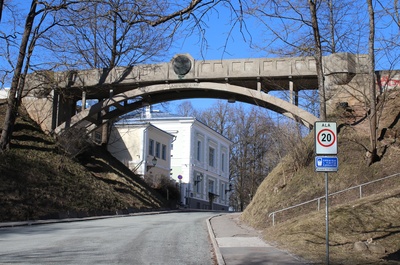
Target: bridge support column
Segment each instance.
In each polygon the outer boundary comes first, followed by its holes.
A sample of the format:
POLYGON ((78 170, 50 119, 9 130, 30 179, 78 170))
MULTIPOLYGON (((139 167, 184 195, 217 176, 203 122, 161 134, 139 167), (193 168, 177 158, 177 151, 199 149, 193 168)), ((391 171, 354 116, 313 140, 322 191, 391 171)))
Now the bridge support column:
POLYGON ((298 92, 296 88, 295 90, 294 83, 291 76, 289 76, 289 83, 290 103, 295 105, 298 106, 298 92))
POLYGON ((76 114, 75 113, 75 106, 76 104, 72 101, 74 100, 68 99, 66 98, 61 95, 59 95, 58 100, 58 107, 57 120, 57 124, 60 125, 65 122, 65 129, 70 127, 71 121, 71 117, 76 114))
POLYGON ((86 91, 83 91, 82 94, 82 101, 81 99, 82 103, 81 109, 82 111, 86 109, 86 91))
POLYGON ((65 128, 70 128, 71 118, 75 113, 76 104, 73 100, 65 98, 63 95, 54 90, 53 93, 53 108, 52 113, 51 124, 52 130, 53 130, 60 125, 65 122, 65 128))
POLYGON ((52 91, 53 96, 52 103, 52 113, 51 124, 51 128, 52 132, 59 124, 58 122, 59 104, 59 97, 60 97, 59 93, 55 90, 52 91))
POLYGON ((260 82, 260 77, 257 77, 257 91, 260 92, 262 87, 261 80, 260 82))

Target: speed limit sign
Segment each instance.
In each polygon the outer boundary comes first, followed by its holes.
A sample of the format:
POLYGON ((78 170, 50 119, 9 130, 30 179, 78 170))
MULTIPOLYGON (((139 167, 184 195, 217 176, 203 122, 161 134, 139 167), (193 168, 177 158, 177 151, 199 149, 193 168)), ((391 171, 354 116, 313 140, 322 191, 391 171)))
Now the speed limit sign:
POLYGON ((337 127, 336 122, 315 122, 314 126, 315 130, 315 153, 318 155, 336 155, 337 153, 337 127))

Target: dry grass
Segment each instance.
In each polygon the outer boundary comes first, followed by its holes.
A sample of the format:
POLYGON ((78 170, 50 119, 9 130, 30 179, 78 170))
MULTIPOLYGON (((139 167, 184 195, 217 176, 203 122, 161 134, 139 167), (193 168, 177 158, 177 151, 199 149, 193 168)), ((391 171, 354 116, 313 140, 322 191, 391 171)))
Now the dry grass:
MULTIPOLYGON (((272 171, 260 186, 253 200, 242 215, 242 219, 255 228, 264 230, 265 237, 276 242, 283 247, 288 249, 315 262, 323 262, 325 253, 325 238, 324 205, 321 206, 322 211, 316 212, 317 204, 313 203, 292 210, 277 214, 276 219, 278 226, 272 227, 272 219, 267 215, 274 211, 325 195, 324 174, 315 172, 313 161, 304 167, 296 170, 291 170, 292 159, 289 155, 272 171)), ((399 198, 400 182, 398 177, 374 184, 363 189, 363 196, 371 195, 370 200, 355 201, 359 196, 357 190, 336 196, 329 201, 331 206, 345 205, 340 208, 336 208, 331 212, 332 230, 332 254, 335 264, 366 264, 368 257, 376 263, 386 255, 398 262, 400 245, 400 221, 399 198), (357 256, 353 251, 353 245, 356 241, 368 239, 366 237, 375 239, 386 248, 386 254, 369 256, 362 254, 357 256), (350 260, 351 255, 356 258, 350 260)), ((390 99, 381 113, 379 132, 379 152, 382 160, 367 167, 366 147, 369 142, 365 129, 367 121, 360 122, 358 125, 350 126, 342 124, 342 120, 338 119, 338 126, 340 130, 338 137, 338 144, 339 172, 329 174, 329 192, 331 193, 400 172, 400 91, 388 95, 390 99)), ((308 149, 313 147, 313 133, 303 141, 306 146, 304 155, 308 156, 308 149)))
MULTIPOLYGON (((63 217, 108 214, 114 214, 119 210, 128 209, 137 211, 144 208, 159 208, 164 207, 165 201, 142 181, 101 147, 94 147, 75 159, 71 159, 62 152, 52 138, 43 134, 38 126, 21 110, 15 128, 12 143, 12 149, 4 154, 0 154, 1 163, 0 168, 0 221, 5 221, 63 217)), ((0 123, 4 117, 5 105, 0 102, 0 123)))
MULTIPOLYGON (((359 200, 353 203, 349 203, 336 207, 330 209, 329 220, 329 244, 330 264, 400 264, 394 260, 398 260, 400 241, 400 222, 399 218, 400 208, 400 188, 393 190, 359 200), (360 241, 365 242, 372 239, 372 243, 384 247, 386 251, 385 253, 374 253, 368 250, 361 252, 354 249, 354 243, 360 241)), ((272 227, 264 229, 263 233, 266 240, 272 242, 289 251, 307 260, 312 261, 318 264, 323 264, 326 257, 326 243, 325 210, 311 213, 309 215, 296 217, 272 227)))

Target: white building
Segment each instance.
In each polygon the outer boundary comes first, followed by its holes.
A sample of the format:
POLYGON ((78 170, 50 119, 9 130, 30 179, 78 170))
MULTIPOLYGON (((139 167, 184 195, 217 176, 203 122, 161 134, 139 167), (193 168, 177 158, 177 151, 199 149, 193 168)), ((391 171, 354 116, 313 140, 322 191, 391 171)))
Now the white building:
POLYGON ((0 99, 7 99, 9 94, 10 89, 8 88, 3 88, 5 89, 0 89, 0 99))
POLYGON ((149 123, 176 137, 171 146, 171 177, 180 183, 181 197, 181 203, 190 208, 203 209, 224 210, 228 210, 229 206, 229 194, 230 190, 229 181, 229 150, 231 141, 196 119, 192 117, 181 117, 158 112, 150 112, 149 106, 143 114, 119 121, 125 124, 140 122, 149 123))
POLYGON ((109 152, 136 173, 145 177, 150 175, 155 176, 163 176, 168 177, 170 176, 171 154, 171 149, 170 149, 174 136, 154 126, 148 122, 135 121, 128 124, 121 122, 116 123, 112 128, 107 148, 109 152))

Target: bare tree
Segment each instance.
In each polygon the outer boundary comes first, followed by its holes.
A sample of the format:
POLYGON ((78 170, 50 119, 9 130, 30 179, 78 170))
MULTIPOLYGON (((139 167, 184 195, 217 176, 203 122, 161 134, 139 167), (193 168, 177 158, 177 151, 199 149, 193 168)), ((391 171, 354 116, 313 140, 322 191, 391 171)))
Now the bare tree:
POLYGON ((154 28, 152 18, 163 15, 168 8, 166 1, 151 2, 147 1, 134 2, 125 0, 113 0, 111 1, 102 1, 84 2, 71 9, 66 9, 61 14, 64 18, 63 26, 52 32, 51 38, 45 40, 45 45, 51 47, 51 51, 58 59, 59 63, 65 61, 65 65, 74 69, 85 68, 99 68, 112 69, 116 66, 129 66, 144 62, 149 59, 159 55, 170 46, 172 30, 168 25, 160 24, 154 28))
MULTIPOLYGON (((71 3, 67 1, 62 1, 61 3, 52 5, 42 3, 43 6, 38 10, 38 0, 32 0, 29 11, 26 17, 25 23, 23 27, 23 33, 20 44, 18 44, 18 56, 15 65, 11 62, 11 57, 8 57, 10 65, 13 67, 12 71, 13 75, 10 90, 7 101, 7 109, 1 135, 0 140, 0 152, 10 148, 10 142, 16 118, 23 94, 27 91, 23 91, 26 74, 30 68, 32 55, 38 39, 42 36, 42 34, 58 24, 56 20, 49 23, 43 23, 51 12, 56 12, 61 9, 67 8, 71 3), (37 23, 35 24, 35 18, 39 18, 37 23)), ((12 53, 11 49, 7 51, 12 53)))
MULTIPOLYGON (((36 0, 32 0, 30 9, 26 17, 23 34, 19 45, 17 62, 13 67, 13 76, 7 106, 7 111, 0 139, 0 150, 4 151, 10 148, 10 142, 17 113, 22 93, 18 93, 18 89, 22 89, 24 85, 24 79, 23 68, 26 73, 35 66, 46 65, 50 63, 43 61, 44 53, 37 57, 32 57, 34 49, 39 45, 42 51, 48 51, 44 47, 51 49, 57 47, 51 35, 38 34, 39 31, 43 32, 49 29, 48 25, 56 26, 50 33, 73 26, 74 32, 81 32, 80 36, 87 41, 88 50, 81 46, 77 47, 84 61, 91 66, 101 66, 114 67, 120 62, 131 61, 124 57, 126 48, 136 54, 136 58, 140 58, 142 53, 141 46, 131 43, 132 39, 121 38, 123 34, 133 30, 131 25, 148 25, 155 27, 171 21, 173 25, 180 25, 181 21, 191 18, 192 14, 196 9, 204 7, 213 2, 204 3, 200 0, 192 0, 185 6, 175 6, 168 9, 161 8, 161 4, 157 1, 157 8, 148 13, 142 10, 143 6, 149 7, 155 3, 144 5, 144 3, 151 3, 144 0, 140 3, 132 4, 128 1, 65 1, 61 1, 40 2, 36 0), (90 20, 89 30, 83 31, 83 24, 79 25, 78 20, 83 17, 90 20), (68 20, 58 15, 65 12, 76 13, 82 16, 77 15, 72 19, 68 20), (97 10, 97 5, 105 4, 109 8, 97 10), (49 17, 50 12, 57 13, 61 10, 64 11, 49 17), (103 26, 103 32, 99 33, 99 26, 103 26), (40 59, 33 64, 32 58, 40 59), (104 41, 100 46, 99 37, 104 41), (38 19, 35 31, 35 19, 38 19), (31 36, 34 31, 37 37, 31 36), (101 20, 100 24, 94 23, 101 20), (36 9, 40 5, 42 9, 36 9), (51 19, 45 21, 46 17, 51 19), (120 28, 121 24, 126 26, 120 28), (105 60, 100 64, 101 59, 105 60), (45 28, 40 30, 41 26, 45 28), (40 39, 36 38, 40 35, 40 39)), ((52 65, 53 69, 70 68, 65 64, 59 62, 52 65)), ((149 52, 146 57, 154 56, 154 52, 149 52)), ((136 39, 140 39, 143 35, 138 35, 136 39)), ((147 34, 145 30, 139 34, 147 34)), ((155 37, 160 39, 160 34, 155 37)), ((150 46, 155 44, 149 42, 150 46)))
POLYGON ((242 210, 248 205, 260 184, 276 164, 278 159, 271 160, 269 155, 272 150, 273 143, 275 139, 272 133, 274 124, 270 118, 267 111, 258 107, 246 108, 241 104, 235 105, 220 100, 208 109, 200 112, 198 118, 213 129, 228 138, 233 142, 230 152, 230 181, 233 187, 233 191, 230 198, 233 203, 237 204, 238 209, 242 210))
POLYGON ((200 116, 197 110, 195 109, 190 101, 184 101, 178 105, 177 112, 179 115, 186 116, 198 117, 200 116))
POLYGON ((326 101, 328 101, 323 66, 322 57, 331 53, 340 52, 356 52, 358 48, 353 45, 360 42, 361 36, 360 24, 354 23, 359 11, 353 6, 358 4, 352 2, 339 0, 333 1, 322 1, 308 0, 307 2, 301 1, 274 0, 262 1, 255 0, 248 10, 244 10, 247 15, 258 20, 262 26, 260 29, 265 35, 264 42, 264 46, 260 48, 268 53, 277 54, 280 56, 311 56, 315 57, 318 84, 319 98, 319 115, 321 120, 326 120, 326 101))
MULTIPOLYGON (((377 1, 352 1, 333 0, 322 1, 308 0, 307 5, 302 1, 270 0, 268 1, 253 1, 253 5, 245 12, 253 17, 257 17, 264 27, 264 32, 270 39, 266 39, 265 50, 273 53, 287 56, 300 55, 311 55, 315 57, 318 80, 318 88, 320 100, 320 120, 326 120, 326 114, 325 102, 329 100, 324 90, 329 89, 325 86, 322 61, 322 56, 337 52, 368 53, 369 57, 368 68, 368 86, 367 93, 362 92, 362 88, 355 88, 355 93, 348 91, 350 95, 359 93, 365 97, 357 100, 366 104, 365 115, 369 119, 370 131, 370 145, 366 148, 369 153, 369 165, 379 160, 377 141, 377 130, 379 122, 379 114, 377 110, 376 80, 375 73, 377 65, 377 58, 391 68, 399 62, 398 57, 399 19, 398 4, 397 0, 387 2, 377 1), (377 25, 381 30, 375 33, 377 25), (382 34, 378 40, 376 34, 382 34)), ((381 96, 380 100, 384 100, 381 96)))
POLYGON ((201 113, 201 119, 210 127, 222 135, 231 136, 232 132, 232 127, 234 126, 234 122, 231 117, 233 110, 229 103, 225 102, 227 101, 218 100, 211 109, 206 110, 201 113))
POLYGON ((374 9, 373 5, 372 0, 367 0, 369 19, 369 24, 368 51, 369 55, 368 66, 368 70, 370 101, 369 126, 370 124, 370 151, 371 155, 369 165, 379 160, 379 157, 377 153, 377 122, 376 99, 375 71, 375 18, 374 9))
POLYGON ((318 20, 317 15, 317 1, 313 0, 308 1, 309 5, 311 18, 311 25, 314 38, 314 51, 313 53, 316 59, 316 67, 318 83, 318 87, 320 98, 320 120, 325 121, 326 119, 326 107, 325 84, 325 80, 323 71, 322 58, 323 53, 322 51, 322 47, 318 20))
POLYGON ((26 19, 24 32, 22 37, 19 51, 19 55, 15 67, 10 90, 7 102, 7 111, 5 116, 5 120, 2 131, 0 141, 0 150, 4 151, 9 148, 10 141, 14 126, 17 114, 19 103, 16 97, 21 77, 21 74, 23 67, 30 35, 33 27, 33 24, 36 14, 37 1, 33 0, 31 4, 30 10, 26 19))

